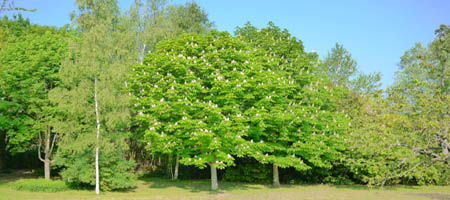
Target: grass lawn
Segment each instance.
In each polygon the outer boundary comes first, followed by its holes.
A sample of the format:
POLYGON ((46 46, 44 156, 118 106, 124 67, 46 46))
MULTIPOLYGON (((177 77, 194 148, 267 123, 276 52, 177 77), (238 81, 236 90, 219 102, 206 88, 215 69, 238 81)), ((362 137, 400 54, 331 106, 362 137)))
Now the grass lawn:
POLYGON ((450 186, 392 186, 381 189, 377 188, 370 189, 365 186, 346 186, 324 185, 284 185, 280 188, 274 188, 269 185, 250 184, 240 183, 219 182, 220 191, 211 193, 209 180, 198 180, 174 181, 157 178, 142 178, 137 183, 137 188, 124 192, 104 192, 100 195, 95 195, 94 191, 78 190, 72 190, 52 193, 42 192, 17 191, 11 188, 9 184, 18 179, 5 176, 0 176, 0 200, 67 200, 84 199, 133 200, 156 199, 160 200, 173 199, 199 200, 206 199, 234 199, 241 200, 253 199, 257 200, 262 199, 274 199, 278 200, 289 199, 366 199, 388 199, 397 200, 406 199, 410 200, 429 199, 441 200, 446 199, 450 200, 450 186))

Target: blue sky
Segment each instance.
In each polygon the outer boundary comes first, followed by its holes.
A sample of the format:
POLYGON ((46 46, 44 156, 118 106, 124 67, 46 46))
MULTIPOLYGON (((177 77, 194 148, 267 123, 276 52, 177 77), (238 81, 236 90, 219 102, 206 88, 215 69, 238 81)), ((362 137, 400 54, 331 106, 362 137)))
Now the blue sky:
MULTIPOLYGON (((395 71, 403 53, 417 42, 428 44, 434 37, 434 30, 438 28, 440 24, 450 24, 450 0, 350 0, 310 0, 306 1, 298 0, 228 0, 224 1, 214 0, 198 0, 196 1, 209 15, 209 19, 214 21, 218 30, 233 32, 236 26, 241 26, 248 21, 260 28, 265 26, 268 21, 272 21, 279 27, 288 29, 291 34, 302 40, 307 51, 315 51, 323 58, 336 42, 344 45, 358 63, 361 71, 368 73, 373 72, 381 72, 383 76, 382 80, 383 88, 393 83, 395 71)), ((70 23, 69 13, 75 9, 73 0, 15 0, 17 6, 28 8, 37 8, 36 12, 23 14, 34 23, 44 25, 60 26, 70 23)), ((133 0, 119 0, 120 6, 124 9, 128 7, 133 0)), ((172 3, 183 4, 187 0, 173 0, 172 3)))

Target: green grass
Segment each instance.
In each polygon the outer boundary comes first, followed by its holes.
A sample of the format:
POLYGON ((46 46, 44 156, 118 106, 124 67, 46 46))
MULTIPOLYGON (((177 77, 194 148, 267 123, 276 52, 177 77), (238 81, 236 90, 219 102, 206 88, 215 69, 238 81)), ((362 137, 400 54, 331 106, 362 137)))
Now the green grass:
POLYGON ((0 179, 0 200, 12 199, 17 200, 54 200, 58 199, 65 200, 85 199, 110 200, 126 199, 133 200, 156 199, 183 199, 187 200, 208 199, 225 199, 241 200, 253 199, 257 200, 262 199, 355 199, 386 199, 399 200, 403 199, 411 200, 434 199, 450 199, 450 186, 393 186, 382 188, 369 188, 365 186, 345 186, 323 185, 284 185, 279 188, 274 188, 269 185, 219 182, 219 192, 210 192, 210 182, 206 180, 173 181, 159 178, 142 178, 137 183, 137 188, 129 191, 113 192, 104 192, 100 195, 96 196, 93 191, 83 190, 68 190, 60 192, 40 192, 18 191, 10 187, 11 182, 4 181, 0 179))

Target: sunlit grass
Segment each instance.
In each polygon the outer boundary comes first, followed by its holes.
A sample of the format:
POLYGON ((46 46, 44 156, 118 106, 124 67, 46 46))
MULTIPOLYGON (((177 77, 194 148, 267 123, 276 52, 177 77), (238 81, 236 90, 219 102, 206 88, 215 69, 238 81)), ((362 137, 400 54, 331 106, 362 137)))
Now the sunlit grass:
POLYGON ((270 185, 240 183, 220 182, 219 185, 220 190, 216 192, 210 191, 210 184, 209 180, 178 180, 174 181, 160 178, 141 178, 137 183, 137 188, 128 191, 112 192, 103 192, 100 196, 95 196, 94 191, 84 190, 69 190, 58 192, 41 192, 19 191, 11 187, 12 182, 4 181, 0 181, 0 199, 10 199, 19 200, 23 199, 38 200, 38 199, 45 200, 61 199, 65 200, 80 199, 185 199, 189 200, 200 199, 282 199, 406 199, 410 200, 429 199, 450 199, 450 186, 390 186, 382 188, 369 188, 365 186, 354 185, 350 186, 320 185, 284 185, 279 188, 275 188, 270 185))

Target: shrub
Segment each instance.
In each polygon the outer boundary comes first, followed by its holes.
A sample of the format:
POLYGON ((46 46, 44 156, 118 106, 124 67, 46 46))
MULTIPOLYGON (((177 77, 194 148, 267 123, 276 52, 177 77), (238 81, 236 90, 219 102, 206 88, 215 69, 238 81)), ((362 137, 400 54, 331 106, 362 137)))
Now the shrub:
POLYGON ((260 183, 270 183, 272 176, 271 165, 265 165, 257 162, 255 159, 251 158, 246 159, 240 158, 236 158, 236 166, 232 167, 226 168, 222 176, 222 180, 233 182, 239 182, 260 183))
MULTIPOLYGON (((109 146, 103 146, 99 159, 100 173, 100 188, 102 191, 123 190, 134 188, 135 186, 136 175, 131 171, 134 167, 134 161, 124 159, 120 148, 114 149, 113 146, 108 144, 109 146)), ((87 148, 77 152, 65 151, 60 151, 55 160, 55 166, 62 167, 60 174, 63 180, 72 187, 87 188, 95 188, 95 166, 94 168, 95 158, 93 148, 87 148)))
POLYGON ((64 181, 59 180, 55 180, 35 179, 22 179, 11 183, 11 187, 17 190, 22 190, 36 192, 58 192, 68 190, 69 188, 65 183, 64 181))

